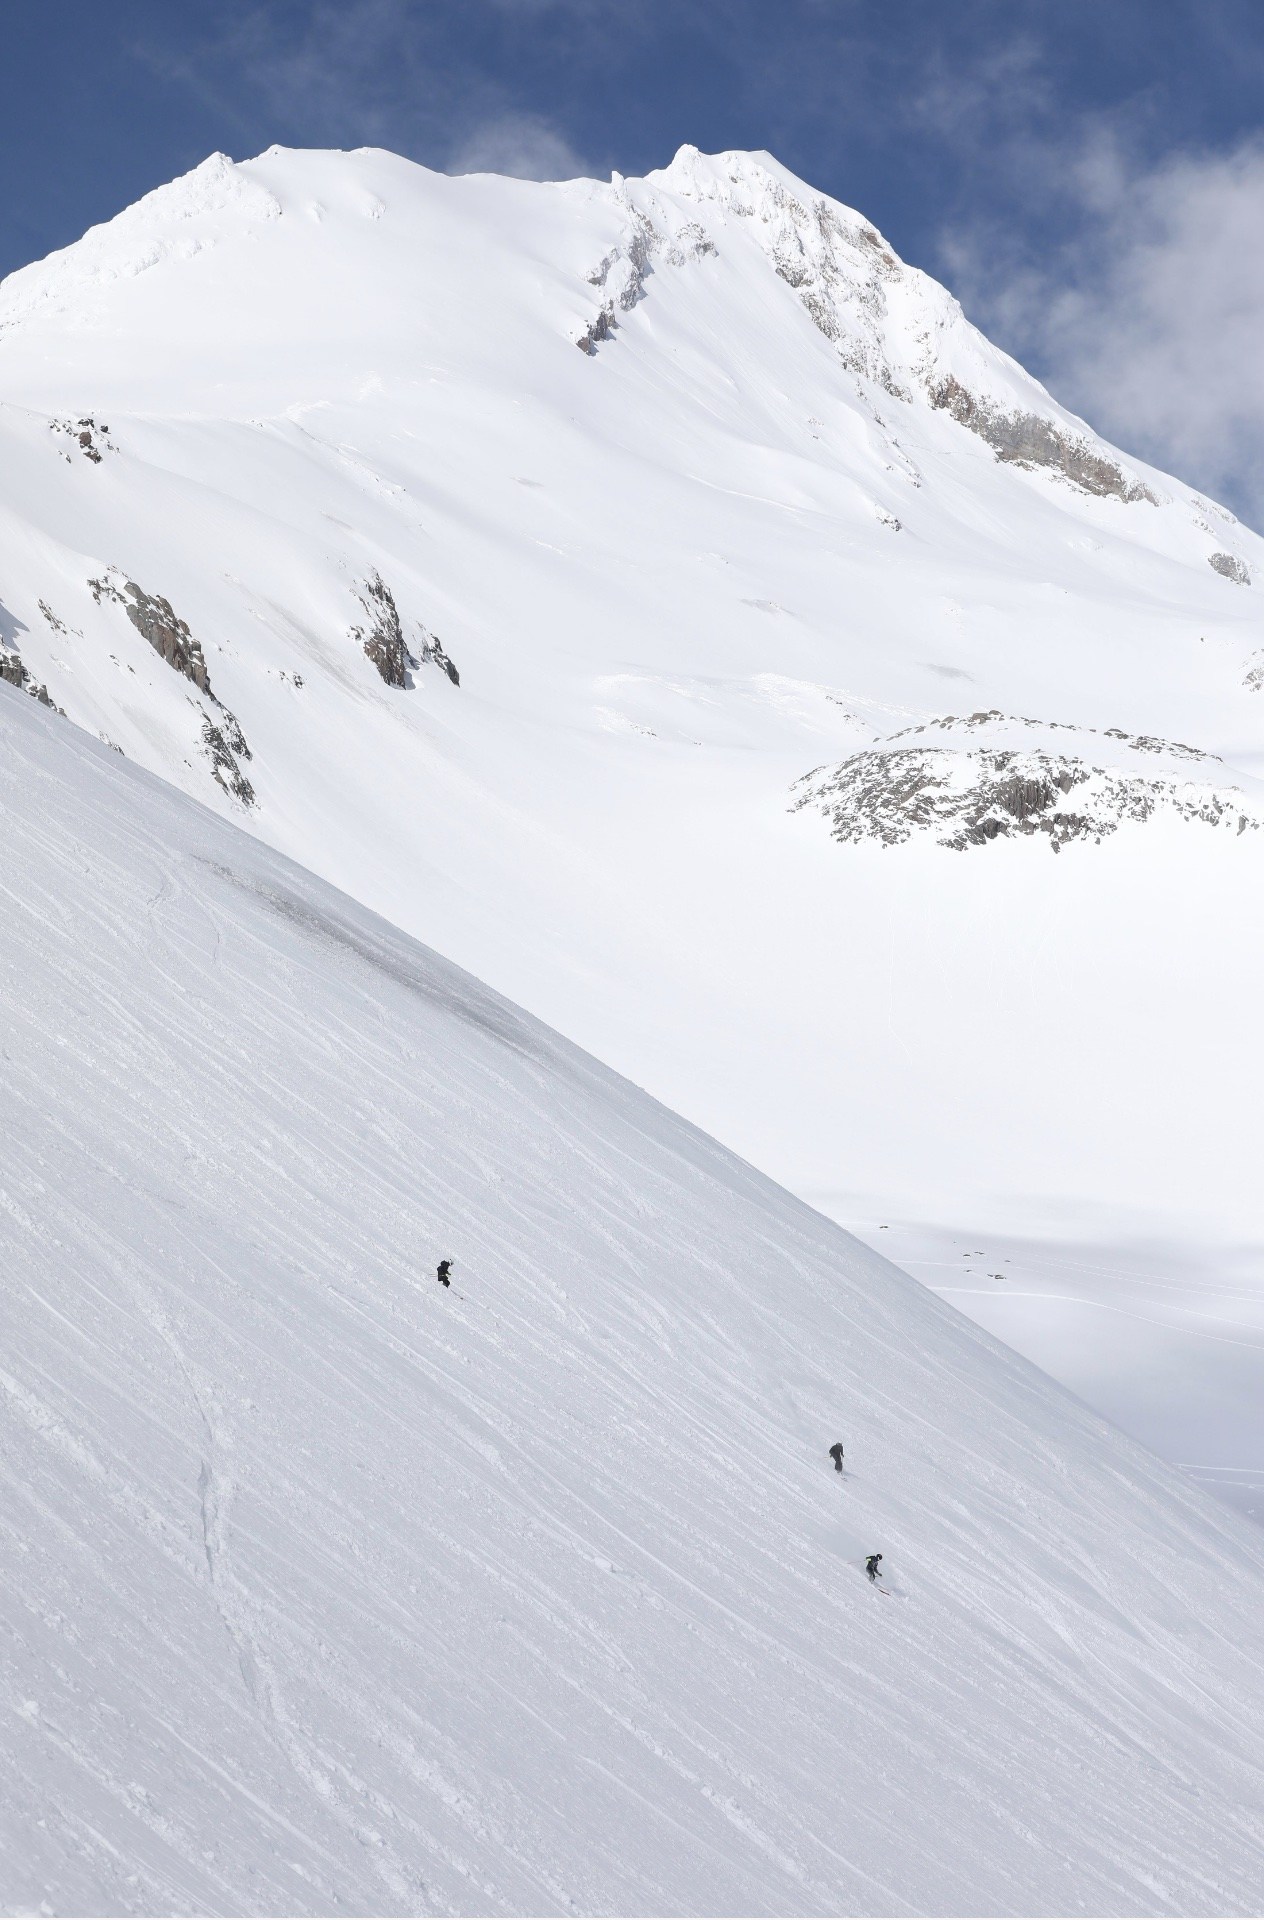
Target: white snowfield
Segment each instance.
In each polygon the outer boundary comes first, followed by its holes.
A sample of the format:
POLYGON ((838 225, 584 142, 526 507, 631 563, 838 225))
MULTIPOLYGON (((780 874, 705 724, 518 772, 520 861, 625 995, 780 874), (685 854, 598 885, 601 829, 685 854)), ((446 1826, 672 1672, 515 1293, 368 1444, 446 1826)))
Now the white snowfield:
POLYGON ((1 889, 0 1498, 7 1575, 0 1589, 0 1903, 8 1913, 1254 1913, 1264 1879, 1264 1537, 839 1228, 475 979, 5 686, 0 688, 1 889), (869 1551, 883 1552, 885 1594, 863 1577, 869 1551), (442 1255, 456 1261, 451 1293, 433 1278, 442 1255))
POLYGON ((1101 442, 972 328, 945 290, 900 262, 870 224, 761 156, 688 150, 647 180, 550 184, 437 176, 386 153, 270 152, 240 165, 218 156, 0 288, 0 672, 41 687, 71 718, 507 993, 833 1214, 951 1254, 986 1251, 955 1297, 1068 1379, 1067 1348, 1089 1357, 1096 1403, 1227 1486, 1264 1478, 1264 1236, 1259 957, 1264 948, 1264 542, 1214 504, 1101 442), (1016 1240, 1037 1251, 1033 1279, 995 1283, 1016 1240), (1079 1299, 1049 1305, 1073 1246, 1079 1299))

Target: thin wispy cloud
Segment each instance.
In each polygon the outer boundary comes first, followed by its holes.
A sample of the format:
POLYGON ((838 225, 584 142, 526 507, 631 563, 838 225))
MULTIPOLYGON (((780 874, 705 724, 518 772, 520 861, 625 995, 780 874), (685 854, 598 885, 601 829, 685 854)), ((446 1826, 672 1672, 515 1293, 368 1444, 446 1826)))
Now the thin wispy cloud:
MULTIPOLYGON (((442 10, 405 0, 312 0, 298 6, 260 0, 223 9, 212 27, 191 45, 144 47, 144 60, 244 127, 266 122, 274 139, 302 144, 383 145, 456 172, 485 167, 532 177, 567 177, 587 170, 576 147, 546 114, 518 105, 504 79, 455 53, 442 10)), ((472 0, 471 11, 500 16, 536 16, 563 8, 594 12, 606 0, 472 0)))
POLYGON ((455 174, 489 172, 532 180, 560 180, 581 177, 593 171, 555 127, 533 115, 510 111, 474 127, 451 151, 445 163, 445 170, 455 174))
POLYGON ((1059 397, 1109 437, 1225 501, 1258 526, 1264 522, 1264 362, 1259 346, 1264 307, 1264 137, 1239 141, 1231 149, 1152 154, 1144 111, 1134 106, 1125 113, 1084 115, 1062 126, 1031 124, 994 145, 998 163, 1047 203, 1050 217, 1023 229, 996 206, 950 221, 940 239, 940 265, 975 320, 1039 374, 1059 397))
POLYGON ((787 0, 775 10, 755 0, 453 0, 224 0, 201 19, 174 8, 138 50, 225 144, 241 154, 269 144, 388 146, 437 168, 548 178, 641 171, 666 162, 678 144, 767 146, 814 184, 861 208, 914 261, 946 277, 978 321, 1076 408, 1116 439, 1264 519, 1264 481, 1255 452, 1264 413, 1254 347, 1261 295, 1256 273, 1264 35, 1253 0, 1203 0, 1195 20, 1143 0, 1062 0, 1055 25, 1043 0, 787 0))
POLYGON ((1106 183, 1095 209, 1095 227, 1079 262, 1063 260, 1066 283, 1026 315, 1028 331, 1039 345, 1053 379, 1104 427, 1236 506, 1258 526, 1264 525, 1264 361, 1260 346, 1264 308, 1264 143, 1252 140, 1230 152, 1169 157, 1148 171, 1122 174, 1106 183))

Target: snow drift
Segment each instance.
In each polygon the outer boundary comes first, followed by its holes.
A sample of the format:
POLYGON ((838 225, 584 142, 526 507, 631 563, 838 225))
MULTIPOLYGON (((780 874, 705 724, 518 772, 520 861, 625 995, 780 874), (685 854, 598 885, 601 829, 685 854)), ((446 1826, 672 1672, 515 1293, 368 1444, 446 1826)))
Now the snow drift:
POLYGON ((1264 1680, 1258 1650, 1264 1538, 824 1218, 474 979, 6 686, 0 689, 4 1162, 0 1166, 0 1518, 10 1572, 1 1594, 0 1904, 65 1912, 1253 1912, 1264 1866, 1264 1680), (883 1551, 890 1593, 868 1587, 860 1559, 883 1551), (441 1255, 456 1259, 453 1293, 433 1282, 441 1255), (848 1477, 831 1472, 825 1448, 843 1438, 848 1477))

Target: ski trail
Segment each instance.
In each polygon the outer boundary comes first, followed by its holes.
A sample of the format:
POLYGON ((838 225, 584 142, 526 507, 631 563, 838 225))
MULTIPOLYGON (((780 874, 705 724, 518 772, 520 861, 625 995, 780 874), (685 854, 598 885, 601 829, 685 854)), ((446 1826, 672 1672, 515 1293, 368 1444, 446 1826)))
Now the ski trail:
MULTIPOLYGON (((229 1546, 229 1517, 236 1484, 231 1470, 232 1432, 213 1389, 198 1381, 183 1345, 164 1310, 141 1289, 132 1288, 140 1312, 166 1346, 196 1410, 203 1445, 198 1477, 199 1524, 207 1579, 244 1688, 262 1728, 310 1794, 362 1848, 374 1873, 404 1912, 433 1904, 426 1882, 412 1865, 397 1856, 387 1844, 381 1829, 357 1811, 356 1800, 366 1792, 364 1785, 310 1742, 287 1707, 283 1691, 254 1620, 249 1594, 236 1575, 229 1546)), ((378 1812, 394 1819, 394 1810, 380 1803, 378 1812)))
POLYGON ((19 822, 0 924, 6 1150, 0 1223, 0 1536, 16 1570, 0 1596, 0 1675, 22 1712, 3 1717, 2 1902, 25 1911, 364 1912, 1251 1912, 1261 1878, 1257 1536, 916 1285, 643 1095, 509 1008, 482 1023, 476 985, 204 814, 195 814, 0 687, 0 785, 19 822), (902 1581, 902 1608, 874 1615, 859 1587, 861 1549, 902 1581), (430 1278, 438 1254, 456 1258, 463 1301, 430 1278), (340 917, 358 929, 354 951, 316 936, 340 917), (856 1473, 839 1488, 825 1449, 837 1438, 856 1473), (191 862, 200 852, 243 877, 233 890, 191 862), (313 905, 287 918, 260 903, 278 892, 313 905))

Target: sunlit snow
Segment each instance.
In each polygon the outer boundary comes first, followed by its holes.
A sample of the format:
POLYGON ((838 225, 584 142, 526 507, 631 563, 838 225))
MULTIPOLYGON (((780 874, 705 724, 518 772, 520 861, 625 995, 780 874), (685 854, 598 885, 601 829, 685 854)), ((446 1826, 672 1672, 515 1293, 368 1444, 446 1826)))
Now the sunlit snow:
POLYGON ((0 1901, 8 1911, 183 1913, 1252 1913, 1264 1868, 1264 1697, 1258 1648, 1264 1534, 1160 1463, 895 1267, 471 977, 26 699, 0 686, 0 989, 4 996, 0 1210, 0 1518, 7 1563, 0 1599, 0 1901), (881 1551, 887 1592, 869 1586, 861 1562, 881 1551))
POLYGON ((1167 1453, 1228 1485, 1261 1476, 1260 954, 1264 949, 1262 542, 1212 503, 1097 439, 970 327, 945 291, 898 260, 872 226, 759 155, 681 155, 649 180, 555 185, 432 174, 389 155, 272 152, 239 166, 218 157, 0 287, 0 620, 5 660, 81 725, 479 974, 847 1223, 903 1225, 939 1285, 938 1247, 1023 1243, 1044 1275, 1066 1254, 1132 1276, 1065 1336, 1033 1282, 1004 1307, 951 1281, 951 1296, 1167 1453), (951 804, 977 837, 959 851, 920 826, 900 844, 845 839, 822 807, 794 808, 805 775, 865 796, 858 817, 889 821, 892 783, 854 761, 932 739, 951 804), (171 611, 202 649, 214 705, 136 629, 130 585, 171 611), (364 649, 374 579, 388 588, 416 668, 387 686, 364 649), (1086 832, 988 835, 1042 781, 1086 832), (1170 1314, 1172 1267, 1207 1299, 1170 1314), (1154 1391, 1156 1317, 1171 1394, 1154 1391))

